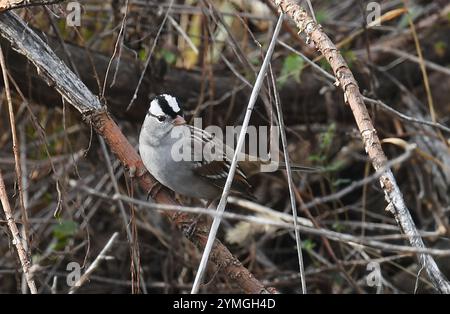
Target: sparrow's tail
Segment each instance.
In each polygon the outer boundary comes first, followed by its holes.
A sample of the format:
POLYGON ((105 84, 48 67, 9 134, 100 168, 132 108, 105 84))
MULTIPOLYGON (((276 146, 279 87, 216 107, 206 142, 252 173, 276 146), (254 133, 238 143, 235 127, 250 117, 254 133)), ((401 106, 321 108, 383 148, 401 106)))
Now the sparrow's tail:
MULTIPOLYGON (((286 169, 286 163, 279 161, 281 162, 270 160, 258 160, 258 162, 249 162, 243 161, 239 162, 239 164, 246 174, 249 177, 255 174, 262 172, 272 172, 282 169, 280 170, 286 169)), ((298 172, 313 173, 319 173, 325 171, 321 168, 298 165, 300 164, 290 163, 290 167, 292 171, 298 172)))
MULTIPOLYGON (((322 168, 303 166, 298 164, 292 163, 290 163, 290 167, 292 171, 301 172, 314 173, 318 173, 323 172, 323 169, 322 168)), ((279 162, 278 170, 279 169, 287 170, 286 169, 286 163, 284 162, 279 162)))

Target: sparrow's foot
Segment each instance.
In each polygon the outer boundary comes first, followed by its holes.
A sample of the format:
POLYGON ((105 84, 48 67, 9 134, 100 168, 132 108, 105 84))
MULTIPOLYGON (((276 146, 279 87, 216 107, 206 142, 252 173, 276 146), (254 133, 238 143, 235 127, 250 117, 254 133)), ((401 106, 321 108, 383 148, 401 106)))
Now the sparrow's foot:
POLYGON ((151 196, 152 199, 155 199, 156 195, 158 194, 162 187, 161 183, 157 182, 155 182, 150 189, 147 194, 147 202, 151 196))
POLYGON ((135 178, 136 176, 137 168, 135 166, 131 166, 128 170, 130 178, 135 178))
POLYGON ((185 231, 185 234, 188 239, 191 239, 195 233, 197 228, 197 226, 201 216, 201 214, 200 214, 195 218, 194 218, 192 222, 190 224, 185 231))

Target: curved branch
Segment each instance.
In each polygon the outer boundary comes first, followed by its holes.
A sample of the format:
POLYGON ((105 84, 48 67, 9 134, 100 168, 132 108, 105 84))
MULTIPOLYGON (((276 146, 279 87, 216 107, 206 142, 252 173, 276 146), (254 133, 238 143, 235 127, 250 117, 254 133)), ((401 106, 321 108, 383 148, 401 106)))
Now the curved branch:
MULTIPOLYGON (((86 122, 91 124, 96 131, 104 138, 117 158, 122 162, 123 166, 135 174, 140 185, 143 189, 149 191, 157 182, 146 170, 140 157, 119 129, 118 125, 114 122, 100 102, 80 80, 55 54, 48 45, 33 32, 17 15, 11 12, 0 14, 0 35, 6 38, 16 50, 27 57, 36 67, 39 74, 48 84, 52 86, 73 106, 79 111, 86 122)), ((242 290, 247 293, 260 293, 269 292, 260 281, 256 279, 220 241, 216 240, 211 253, 211 259, 229 279, 239 285, 242 290)), ((165 215, 176 224, 179 229, 186 230, 192 224, 192 219, 189 214, 177 212, 166 212, 165 215)), ((206 244, 208 227, 200 222, 194 233, 188 238, 202 251, 206 244)), ((156 203, 179 205, 171 196, 168 191, 162 189, 155 197, 156 203)))
POLYGON ((47 5, 55 4, 64 1, 62 0, 0 0, 0 12, 15 9, 32 6, 36 6, 47 5))
MULTIPOLYGON (((350 69, 339 51, 330 39, 323 31, 320 25, 313 20, 302 7, 292 0, 272 0, 275 4, 293 20, 301 32, 305 33, 307 37, 324 56, 332 68, 337 80, 335 85, 338 85, 343 89, 345 102, 350 106, 363 140, 366 151, 370 158, 373 166, 377 170, 381 169, 387 164, 387 158, 382 149, 381 144, 366 107, 364 103, 364 99, 359 90, 358 85, 350 69)), ((403 198, 392 171, 388 169, 384 173, 380 178, 380 184, 385 193, 385 197, 388 204, 386 210, 391 212, 394 216, 400 228, 408 238, 411 246, 418 248, 425 248, 424 243, 417 229, 403 198)), ((442 293, 450 294, 450 284, 441 272, 432 256, 428 254, 419 253, 418 256, 421 266, 425 268, 429 277, 436 290, 442 293)))

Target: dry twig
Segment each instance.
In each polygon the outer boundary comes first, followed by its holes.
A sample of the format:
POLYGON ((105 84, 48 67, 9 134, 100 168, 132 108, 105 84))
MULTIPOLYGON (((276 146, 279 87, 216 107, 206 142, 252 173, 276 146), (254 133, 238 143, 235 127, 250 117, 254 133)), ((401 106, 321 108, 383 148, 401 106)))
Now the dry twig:
POLYGON ((247 107, 245 116, 239 136, 235 151, 219 203, 216 210, 219 215, 214 218, 207 241, 194 282, 191 292, 193 294, 197 293, 203 277, 216 236, 221 220, 221 216, 225 209, 227 202, 227 198, 230 192, 235 172, 237 166, 238 156, 241 151, 244 141, 251 115, 264 79, 276 42, 282 23, 284 15, 280 14, 278 21, 276 26, 267 52, 253 88, 247 107))
POLYGON ((69 292, 69 294, 73 294, 88 280, 90 276, 98 267, 101 261, 102 261, 108 258, 106 254, 111 248, 119 234, 118 232, 115 232, 108 241, 107 243, 96 258, 95 259, 85 272, 75 283, 72 287, 69 292))
MULTIPOLYGON (((8 40, 19 52, 27 57, 37 68, 42 78, 50 84, 73 106, 82 114, 83 119, 92 125, 95 130, 103 137, 115 155, 130 172, 136 176, 141 187, 145 190, 150 190, 157 182, 147 171, 136 151, 124 136, 118 126, 111 118, 99 101, 71 70, 59 59, 45 42, 40 38, 14 13, 8 12, 0 15, 0 34, 8 40)), ((256 279, 229 251, 220 241, 216 240, 213 247, 212 261, 220 266, 220 270, 233 282, 239 285, 242 290, 248 293, 259 293, 268 291, 261 282, 256 279)), ((191 216, 185 213, 173 212, 165 212, 166 216, 171 220, 182 230, 186 230, 192 221, 191 216)), ((194 234, 189 239, 200 249, 204 248, 207 238, 206 234, 207 226, 199 224, 194 234)), ((161 189, 154 199, 159 203, 176 205, 177 203, 166 189, 161 189)))
POLYGON ((0 198, 4 213, 6 218, 7 224, 12 236, 12 243, 16 248, 22 268, 24 274, 30 290, 31 294, 36 294, 37 292, 36 286, 31 274, 30 269, 31 263, 22 242, 19 231, 15 222, 8 199, 6 188, 4 183, 2 174, 0 169, 0 198))
POLYGON ((62 0, 0 0, 0 12, 26 7, 33 6, 47 5, 54 4, 64 1, 62 0))
MULTIPOLYGON (((346 62, 336 47, 327 35, 323 31, 321 27, 309 16, 305 10, 292 0, 273 0, 274 3, 284 12, 291 17, 301 32, 305 33, 307 37, 307 42, 311 41, 314 45, 324 56, 332 68, 336 78, 336 84, 343 88, 345 101, 351 108, 362 137, 365 147, 367 153, 371 159, 373 167, 377 170, 383 167, 387 162, 387 158, 382 149, 381 144, 368 112, 356 81, 346 62)), ((380 179, 380 183, 385 193, 386 200, 389 204, 385 209, 393 214, 400 228, 408 237, 410 243, 413 247, 420 248, 425 248, 425 245, 415 225, 391 170, 386 170, 380 179)), ((432 256, 425 254, 418 254, 419 262, 426 270, 436 290, 442 293, 450 293, 450 284, 441 272, 438 267, 432 256)))

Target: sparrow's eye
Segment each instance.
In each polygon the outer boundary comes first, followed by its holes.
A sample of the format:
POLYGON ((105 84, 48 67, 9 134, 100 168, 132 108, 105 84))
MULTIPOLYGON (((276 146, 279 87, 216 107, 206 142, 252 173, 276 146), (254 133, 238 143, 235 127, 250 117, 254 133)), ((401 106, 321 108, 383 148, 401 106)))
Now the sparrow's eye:
POLYGON ((157 118, 160 122, 164 122, 166 120, 166 116, 157 116, 157 118))

